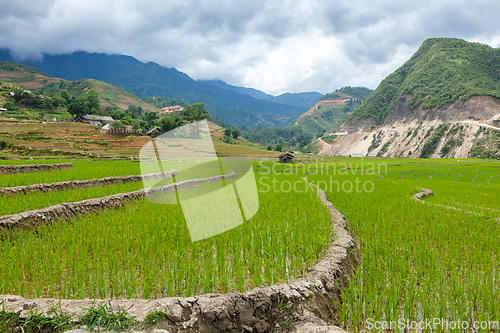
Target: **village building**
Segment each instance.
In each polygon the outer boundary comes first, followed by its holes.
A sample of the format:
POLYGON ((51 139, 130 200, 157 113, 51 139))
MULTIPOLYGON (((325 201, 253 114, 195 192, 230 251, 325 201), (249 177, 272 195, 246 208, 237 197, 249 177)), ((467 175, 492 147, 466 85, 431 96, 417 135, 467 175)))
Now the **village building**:
POLYGON ((294 158, 294 156, 288 153, 284 153, 280 155, 279 154, 278 160, 279 158, 279 163, 292 163, 294 158))
POLYGON ((159 114, 181 114, 185 107, 177 105, 175 106, 168 106, 160 109, 159 114))
POLYGON ((83 116, 77 115, 73 121, 76 122, 90 124, 96 126, 102 126, 102 122, 110 123, 114 122, 114 118, 107 116, 89 115, 85 115, 83 116))
POLYGON ((153 128, 146 132, 146 135, 152 137, 159 132, 159 129, 156 127, 153 128))
POLYGON ((132 126, 127 126, 123 128, 114 128, 111 124, 107 124, 101 128, 99 129, 100 134, 123 134, 127 135, 138 134, 138 130, 134 130, 132 126))

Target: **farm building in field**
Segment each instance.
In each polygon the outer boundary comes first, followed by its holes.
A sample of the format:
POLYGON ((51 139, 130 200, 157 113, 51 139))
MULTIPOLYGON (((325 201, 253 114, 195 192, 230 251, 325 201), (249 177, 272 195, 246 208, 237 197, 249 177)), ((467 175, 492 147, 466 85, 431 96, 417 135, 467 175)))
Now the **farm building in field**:
POLYGON ((115 120, 111 117, 107 116, 87 115, 83 115, 85 116, 76 116, 74 120, 72 121, 77 122, 90 124, 96 126, 102 126, 102 122, 112 123, 115 120))
POLYGON ((146 132, 146 135, 152 137, 156 134, 158 133, 159 129, 156 127, 153 128, 146 132))
POLYGON ((185 107, 177 105, 175 106, 171 106, 165 107, 160 109, 159 114, 181 114, 185 107))
POLYGON ((278 160, 279 158, 279 163, 292 163, 293 161, 294 156, 288 153, 284 153, 280 155, 279 154, 278 160))
POLYGON ((131 127, 133 126, 127 126, 124 128, 114 128, 111 124, 107 124, 104 126, 99 130, 100 134, 136 134, 140 133, 136 130, 131 127))

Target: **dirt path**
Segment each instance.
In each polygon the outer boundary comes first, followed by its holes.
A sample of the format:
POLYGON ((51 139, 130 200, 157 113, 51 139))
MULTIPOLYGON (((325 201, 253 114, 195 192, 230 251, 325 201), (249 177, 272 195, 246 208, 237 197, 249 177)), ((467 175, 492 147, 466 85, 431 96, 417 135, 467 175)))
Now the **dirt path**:
POLYGON ((328 151, 328 149, 332 146, 327 142, 325 141, 321 138, 320 137, 318 141, 321 145, 321 148, 318 153, 318 154, 322 154, 324 151, 328 151))

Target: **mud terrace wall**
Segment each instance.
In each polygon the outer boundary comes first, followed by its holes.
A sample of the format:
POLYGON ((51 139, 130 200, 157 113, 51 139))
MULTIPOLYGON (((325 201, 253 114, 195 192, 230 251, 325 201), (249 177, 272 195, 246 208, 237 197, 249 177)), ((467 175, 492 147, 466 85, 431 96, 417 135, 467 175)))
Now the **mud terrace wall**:
POLYGON ((421 200, 429 196, 433 196, 434 194, 431 190, 427 189, 420 188, 421 192, 419 192, 415 194, 412 196, 414 199, 421 200))
MULTIPOLYGON (((434 194, 432 190, 420 188, 421 192, 416 193, 412 197, 423 204, 432 205, 432 206, 444 208, 448 210, 453 210, 463 212, 469 214, 473 214, 479 216, 485 216, 489 218, 491 217, 485 214, 489 211, 497 213, 500 212, 499 210, 488 208, 483 208, 476 206, 470 206, 476 208, 480 208, 484 211, 481 214, 472 210, 463 209, 452 206, 438 204, 424 201, 423 199, 430 196, 433 196, 434 194)), ((460 205, 464 205, 458 202, 454 204, 460 205)), ((500 221, 500 218, 495 218, 496 221, 500 221)))
POLYGON ((136 175, 117 177, 107 177, 99 179, 81 180, 57 182, 53 183, 37 184, 25 186, 9 187, 0 188, 0 195, 11 195, 11 196, 33 192, 46 192, 66 190, 87 187, 96 187, 131 182, 136 182, 146 180, 170 178, 177 175, 177 171, 170 171, 168 172, 156 173, 144 175, 136 175))
MULTIPOLYGON (((77 202, 64 203, 37 210, 28 211, 17 214, 0 216, 0 235, 12 235, 12 231, 26 228, 30 229, 40 224, 48 224, 63 220, 69 220, 85 214, 89 214, 110 208, 122 207, 132 200, 136 200, 142 198, 147 194, 166 193, 171 193, 176 189, 187 189, 196 187, 200 183, 227 178, 232 178, 237 176, 236 172, 229 173, 231 174, 199 179, 189 180, 150 189, 146 190, 143 189, 131 192, 123 193, 85 200, 77 202)), ((175 171, 171 173, 165 173, 170 176, 175 175, 175 171)), ((151 177, 166 178, 163 176, 160 177, 156 174, 151 177)))
POLYGON ((7 174, 22 173, 35 172, 46 171, 57 170, 70 169, 74 169, 73 164, 69 163, 61 163, 57 164, 41 164, 19 165, 0 165, 0 174, 7 174))
POLYGON ((174 297, 150 300, 139 299, 119 300, 88 300, 27 299, 17 296, 4 295, 0 296, 5 302, 6 310, 19 312, 22 317, 26 317, 31 309, 46 312, 53 303, 58 307, 59 302, 64 312, 72 313, 75 319, 86 312, 83 308, 89 308, 94 301, 97 305, 103 302, 109 303, 116 311, 119 307, 141 322, 149 310, 160 310, 165 312, 167 320, 163 327, 170 332, 268 332, 278 330, 300 332, 345 332, 339 328, 334 326, 335 302, 340 301, 340 292, 347 284, 350 274, 356 266, 359 258, 356 243, 349 233, 346 218, 331 205, 323 191, 318 190, 318 195, 330 212, 333 234, 332 244, 327 248, 319 262, 309 269, 306 275, 293 282, 257 288, 243 293, 217 294, 209 294, 186 298, 174 297))

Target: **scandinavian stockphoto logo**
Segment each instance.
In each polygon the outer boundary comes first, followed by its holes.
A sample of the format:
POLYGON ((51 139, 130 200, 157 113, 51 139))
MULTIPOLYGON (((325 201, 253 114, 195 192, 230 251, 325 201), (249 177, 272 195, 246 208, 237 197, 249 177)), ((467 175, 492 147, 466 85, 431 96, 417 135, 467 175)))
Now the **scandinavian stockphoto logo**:
POLYGON ((236 227, 252 217, 258 211, 259 201, 255 178, 251 163, 244 159, 218 158, 213 143, 208 126, 207 121, 203 120, 179 127, 161 135, 144 145, 140 152, 140 165, 146 197, 149 201, 159 204, 180 204, 182 208, 192 242, 216 235, 236 227))

